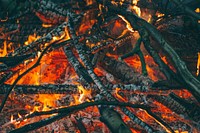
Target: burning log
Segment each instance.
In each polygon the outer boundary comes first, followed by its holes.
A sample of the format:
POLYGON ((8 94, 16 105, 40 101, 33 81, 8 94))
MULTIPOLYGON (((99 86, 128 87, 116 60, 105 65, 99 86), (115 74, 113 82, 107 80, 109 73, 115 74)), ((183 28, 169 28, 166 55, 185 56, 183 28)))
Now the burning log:
POLYGON ((113 75, 117 78, 121 80, 122 83, 129 84, 134 84, 144 86, 142 85, 147 86, 151 86, 152 82, 147 76, 144 76, 140 74, 135 72, 132 68, 127 65, 126 63, 118 61, 107 56, 103 56, 105 57, 101 59, 99 63, 100 66, 113 75))

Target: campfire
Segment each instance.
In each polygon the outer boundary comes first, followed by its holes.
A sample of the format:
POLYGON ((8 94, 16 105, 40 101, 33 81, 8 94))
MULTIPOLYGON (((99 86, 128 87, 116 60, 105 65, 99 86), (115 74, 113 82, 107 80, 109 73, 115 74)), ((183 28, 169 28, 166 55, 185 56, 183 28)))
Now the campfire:
POLYGON ((0 89, 0 132, 5 133, 9 132, 13 133, 32 132, 32 133, 49 132, 108 133, 182 133, 196 133, 200 132, 200 38, 200 0, 164 0, 160 1, 154 0, 42 0, 1 1, 0 3, 0 89))

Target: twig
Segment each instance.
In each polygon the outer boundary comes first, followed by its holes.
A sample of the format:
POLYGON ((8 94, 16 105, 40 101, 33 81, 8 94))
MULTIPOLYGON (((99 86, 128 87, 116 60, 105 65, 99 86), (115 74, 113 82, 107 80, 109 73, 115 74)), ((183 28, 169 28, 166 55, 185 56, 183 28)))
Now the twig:
POLYGON ((128 57, 133 56, 135 54, 137 54, 139 56, 142 66, 142 72, 144 76, 147 76, 149 74, 147 72, 145 60, 142 52, 140 48, 140 47, 142 40, 143 39, 139 38, 138 41, 137 41, 135 46, 132 51, 126 54, 125 54, 119 58, 119 60, 124 59, 128 57))
POLYGON ((200 20, 200 14, 197 13, 191 9, 187 6, 180 2, 182 1, 179 0, 172 0, 172 2, 173 2, 182 9, 182 11, 189 15, 190 15, 195 18, 199 20, 200 20))

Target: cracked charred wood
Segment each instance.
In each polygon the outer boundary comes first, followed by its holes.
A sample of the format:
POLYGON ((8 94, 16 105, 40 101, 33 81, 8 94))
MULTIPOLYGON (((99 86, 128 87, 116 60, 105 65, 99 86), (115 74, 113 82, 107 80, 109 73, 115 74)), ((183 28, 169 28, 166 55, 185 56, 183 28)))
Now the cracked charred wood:
POLYGON ((200 109, 199 105, 198 105, 193 102, 193 103, 186 100, 180 97, 173 93, 170 93, 169 96, 179 103, 181 105, 184 107, 185 107, 186 111, 186 114, 193 120, 197 122, 199 121, 200 117, 200 109))
POLYGON ((69 47, 65 46, 64 49, 65 54, 68 60, 75 70, 78 75, 81 82, 83 82, 83 84, 91 83, 93 82, 90 76, 89 76, 87 71, 86 70, 78 60, 73 53, 69 47))
POLYGON ((185 107, 180 104, 172 98, 169 96, 162 96, 152 95, 148 95, 147 98, 151 98, 159 102, 167 107, 173 111, 180 115, 180 114, 185 115, 186 109, 185 107))
MULTIPOLYGON (((16 85, 14 89, 14 92, 18 94, 64 94, 77 93, 78 91, 78 89, 76 85, 65 84, 61 85, 51 84, 46 84, 44 85, 16 85)), ((0 86, 1 90, 0 88, 0 94, 5 94, 7 91, 11 86, 12 85, 4 84, 0 86)))
POLYGON ((114 59, 110 57, 106 56, 104 56, 100 62, 99 60, 99 65, 107 71, 113 75, 114 75, 114 77, 118 78, 122 82, 126 84, 133 84, 138 85, 151 86, 153 82, 154 81, 152 81, 147 77, 140 74, 134 71, 133 68, 132 68, 125 63, 126 62, 121 62, 114 59))
POLYGON ((120 114, 112 109, 106 108, 100 108, 100 113, 101 115, 100 120, 105 123, 106 127, 107 125, 108 127, 112 133, 131 133, 131 131, 124 122, 121 117, 120 114))
MULTIPOLYGON (((87 102, 77 105, 66 107, 55 109, 47 111, 39 111, 41 112, 36 111, 33 113, 20 118, 16 119, 16 121, 21 121, 25 119, 32 118, 36 116, 48 115, 57 113, 61 115, 62 115, 62 117, 65 117, 73 113, 86 108, 91 106, 100 105, 113 105, 125 107, 126 106, 134 108, 140 108, 146 110, 150 109, 149 108, 140 104, 135 104, 127 103, 115 102, 101 101, 98 101, 94 102, 87 102)), ((49 117, 49 118, 42 120, 41 121, 29 124, 14 130, 12 131, 14 132, 30 131, 41 127, 48 124, 53 122, 51 118, 53 118, 54 117, 49 117), (42 122, 43 120, 43 124, 42 122)), ((153 132, 150 130, 148 130, 148 132, 153 132)), ((143 125, 144 126, 145 126, 144 122, 143 125)), ((59 120, 60 118, 60 117, 58 118, 59 120)), ((145 130, 147 130, 146 127, 145 130)))

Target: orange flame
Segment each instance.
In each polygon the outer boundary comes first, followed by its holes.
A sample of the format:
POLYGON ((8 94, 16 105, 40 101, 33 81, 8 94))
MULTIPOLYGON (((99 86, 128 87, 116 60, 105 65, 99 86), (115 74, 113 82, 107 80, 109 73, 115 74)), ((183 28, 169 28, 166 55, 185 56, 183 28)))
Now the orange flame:
POLYGON ((133 9, 139 17, 140 15, 141 17, 141 11, 139 7, 137 6, 136 6, 138 2, 138 0, 132 0, 133 5, 134 3, 133 9))
POLYGON ((198 77, 200 70, 200 52, 198 52, 198 56, 197 65, 197 73, 196 73, 198 77))
POLYGON ((26 40, 24 44, 27 45, 28 45, 41 37, 42 36, 37 36, 35 32, 33 35, 29 35, 27 42, 26 40))
POLYGON ((134 31, 131 25, 123 16, 119 15, 118 16, 125 22, 126 22, 127 25, 126 26, 129 31, 134 32, 134 31))
POLYGON ((7 52, 7 42, 5 40, 3 44, 4 44, 4 47, 2 51, 0 48, 0 57, 2 57, 6 56, 7 52), (1 54, 1 52, 2 52, 2 53, 1 54))

